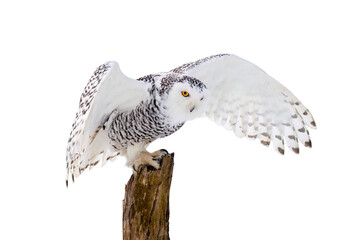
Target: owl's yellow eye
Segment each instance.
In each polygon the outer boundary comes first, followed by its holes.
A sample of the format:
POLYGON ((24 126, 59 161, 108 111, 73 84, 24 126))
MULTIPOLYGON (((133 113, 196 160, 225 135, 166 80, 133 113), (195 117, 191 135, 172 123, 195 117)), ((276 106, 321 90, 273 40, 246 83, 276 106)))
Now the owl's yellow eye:
POLYGON ((182 91, 181 93, 184 97, 188 97, 189 95, 190 94, 186 91, 182 91))

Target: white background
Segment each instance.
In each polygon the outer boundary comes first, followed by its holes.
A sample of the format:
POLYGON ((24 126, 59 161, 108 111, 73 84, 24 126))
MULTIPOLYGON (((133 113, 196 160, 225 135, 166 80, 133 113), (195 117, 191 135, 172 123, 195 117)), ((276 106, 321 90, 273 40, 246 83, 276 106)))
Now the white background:
POLYGON ((45 1, 34 0, 30 1, 0 1, 1 129, 0 208, 0 239, 122 239, 122 203, 125 185, 131 174, 131 169, 124 167, 125 160, 121 159, 83 174, 69 189, 65 188, 65 148, 81 92, 97 66, 109 60, 117 60, 124 74, 136 78, 151 73, 169 70, 184 63, 218 53, 233 53, 255 63, 291 90, 313 113, 319 129, 310 131, 313 142, 313 149, 301 147, 299 156, 289 151, 283 156, 255 141, 241 139, 206 119, 199 119, 188 123, 172 136, 157 141, 150 146, 150 150, 165 148, 175 153, 175 167, 171 192, 170 237, 174 239, 360 239, 359 102, 360 10, 355 1, 225 1, 217 2, 201 1, 45 1))

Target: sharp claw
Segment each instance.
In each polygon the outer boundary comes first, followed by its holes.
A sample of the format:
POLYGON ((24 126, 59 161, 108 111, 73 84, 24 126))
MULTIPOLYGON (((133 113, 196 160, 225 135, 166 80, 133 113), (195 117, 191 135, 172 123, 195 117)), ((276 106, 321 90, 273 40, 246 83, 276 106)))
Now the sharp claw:
POLYGON ((151 159, 156 162, 161 163, 162 160, 164 155, 161 155, 156 158, 151 159))
POLYGON ((158 161, 163 159, 165 155, 168 155, 168 153, 164 153, 166 152, 163 153, 158 156, 159 157, 153 158, 153 160, 158 161))
POLYGON ((160 149, 160 151, 166 152, 168 155, 168 151, 165 149, 160 149))
POLYGON ((167 155, 169 154, 167 153, 163 152, 165 153, 160 154, 158 157, 154 158, 153 157, 153 161, 156 161, 158 164, 159 162, 159 164, 161 168, 163 158, 167 155))

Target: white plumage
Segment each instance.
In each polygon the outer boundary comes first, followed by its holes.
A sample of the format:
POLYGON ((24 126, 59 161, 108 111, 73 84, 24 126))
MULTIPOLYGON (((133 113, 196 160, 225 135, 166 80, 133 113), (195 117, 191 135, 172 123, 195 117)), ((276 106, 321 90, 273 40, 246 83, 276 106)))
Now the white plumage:
POLYGON ((135 171, 140 164, 148 164, 158 168, 160 159, 165 151, 158 151, 149 154, 146 150, 148 144, 160 137, 166 137, 180 128, 185 121, 199 117, 204 114, 212 120, 232 131, 239 137, 245 136, 250 139, 258 138, 263 145, 269 146, 271 142, 277 152, 284 154, 284 143, 295 153, 299 153, 298 141, 308 147, 312 145, 307 127, 316 127, 313 117, 300 101, 286 88, 255 65, 234 55, 226 54, 221 54, 208 57, 191 63, 185 64, 166 73, 154 74, 137 79, 131 79, 122 74, 117 63, 113 62, 106 63, 97 69, 84 90, 80 100, 79 110, 74 122, 67 149, 67 180, 69 175, 77 177, 88 167, 94 166, 102 159, 104 163, 120 154, 126 156, 128 165, 133 165, 135 171))
POLYGON ((311 142, 306 126, 317 128, 311 114, 299 100, 286 88, 258 67, 251 63, 234 55, 226 55, 218 58, 210 57, 212 59, 203 62, 193 67, 188 67, 184 69, 179 68, 178 72, 200 79, 209 89, 210 100, 207 108, 206 115, 217 123, 233 130, 238 137, 246 136, 251 139, 259 138, 264 145, 269 145, 271 140, 276 150, 283 154, 284 148, 283 138, 290 149, 297 153, 299 152, 298 142, 297 139, 306 146, 311 147, 311 142))

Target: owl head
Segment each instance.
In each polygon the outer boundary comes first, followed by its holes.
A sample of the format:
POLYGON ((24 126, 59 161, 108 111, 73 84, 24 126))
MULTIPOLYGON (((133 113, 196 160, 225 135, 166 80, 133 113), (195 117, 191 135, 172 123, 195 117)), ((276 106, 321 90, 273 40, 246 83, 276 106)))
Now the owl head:
POLYGON ((170 124, 176 125, 202 116, 205 111, 207 96, 207 88, 202 82, 195 78, 187 76, 173 73, 175 74, 168 74, 160 79, 159 84, 159 95, 161 96, 161 100, 163 104, 163 108, 164 112, 167 116, 170 124))

